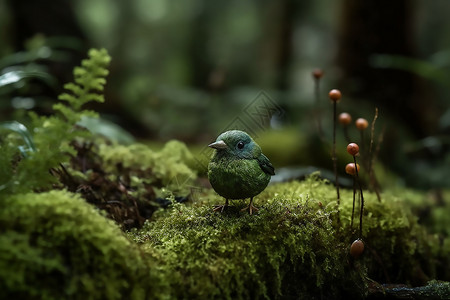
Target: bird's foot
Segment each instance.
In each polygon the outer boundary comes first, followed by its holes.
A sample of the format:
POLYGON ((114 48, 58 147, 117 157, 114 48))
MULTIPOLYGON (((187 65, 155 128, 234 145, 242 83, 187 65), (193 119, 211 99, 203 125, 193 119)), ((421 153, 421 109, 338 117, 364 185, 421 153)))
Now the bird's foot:
POLYGON ((228 204, 223 204, 225 205, 215 205, 213 209, 213 211, 217 212, 218 211, 222 212, 224 211, 227 206, 228 208, 228 204))
POLYGON ((252 213, 258 211, 259 209, 252 205, 254 204, 250 203, 249 206, 245 207, 246 208, 241 209, 241 211, 245 211, 248 210, 250 215, 252 215, 252 213))

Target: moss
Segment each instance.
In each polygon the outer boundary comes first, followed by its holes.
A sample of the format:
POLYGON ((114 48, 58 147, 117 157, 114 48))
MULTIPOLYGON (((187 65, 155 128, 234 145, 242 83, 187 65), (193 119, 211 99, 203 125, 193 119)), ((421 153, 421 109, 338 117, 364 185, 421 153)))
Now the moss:
POLYGON ((402 284, 388 284, 378 285, 375 283, 371 286, 370 291, 370 297, 367 298, 370 299, 436 299, 436 300, 440 299, 444 300, 450 298, 450 282, 444 282, 436 280, 431 280, 424 286, 416 287, 412 287, 402 284))
MULTIPOLYGON (((198 298, 202 299, 219 298, 296 298, 307 299, 355 297, 362 298, 366 294, 368 278, 384 282, 400 282, 414 284, 424 284, 428 279, 435 278, 443 260, 450 255, 448 245, 443 247, 436 236, 428 234, 424 227, 420 226, 403 198, 387 194, 383 195, 384 202, 379 203, 374 194, 367 193, 363 238, 367 247, 362 258, 356 261, 349 256, 348 251, 350 244, 356 237, 350 229, 352 191, 343 190, 339 220, 337 216, 337 210, 333 186, 312 176, 306 181, 271 185, 255 200, 260 209, 259 214, 251 216, 239 210, 246 205, 243 201, 234 201, 228 211, 221 214, 212 212, 211 205, 220 203, 224 200, 207 190, 190 206, 175 205, 172 210, 160 213, 154 221, 148 222, 142 230, 133 232, 131 236, 149 253, 157 252, 160 262, 168 272, 173 274, 169 281, 178 298, 198 298)), ((354 227, 359 226, 356 219, 354 227)))
MULTIPOLYGON (((349 256, 349 247, 355 236, 350 229, 352 191, 343 190, 338 219, 334 187, 312 175, 305 181, 270 185, 256 200, 255 205, 261 209, 255 216, 239 210, 248 203, 237 200, 223 213, 214 213, 211 207, 224 201, 211 190, 200 191, 190 205, 173 204, 171 209, 161 210, 141 230, 134 230, 128 234, 138 245, 128 239, 117 226, 76 195, 63 191, 14 195, 1 199, 0 222, 0 289, 6 298, 49 299, 142 299, 146 298, 171 299, 188 298, 205 299, 291 298, 295 299, 350 298, 358 299, 367 296, 370 281, 407 283, 420 286, 430 279, 449 280, 450 274, 444 268, 449 264, 450 250, 449 239, 440 240, 419 224, 404 198, 391 194, 383 194, 383 202, 378 202, 375 195, 367 193, 363 238, 367 249, 358 261, 349 256)), ((414 193, 403 193, 410 198, 414 193)))
POLYGON ((0 214, 0 287, 2 297, 20 299, 140 299, 147 297, 162 295, 163 284, 148 259, 144 257, 134 243, 128 240, 115 224, 98 213, 98 211, 77 196, 64 191, 54 191, 40 194, 21 194, 2 199, 0 214))
POLYGON ((163 187, 175 193, 186 195, 189 193, 189 186, 192 186, 197 176, 193 168, 195 161, 192 155, 184 143, 174 140, 166 143, 164 147, 158 152, 152 151, 148 146, 141 144, 133 144, 128 146, 122 145, 113 145, 101 144, 99 147, 99 153, 103 160, 105 171, 118 176, 125 174, 132 177, 134 181, 134 187, 138 190, 142 187, 142 183, 146 183, 151 184, 159 188, 163 187))
POLYGON ((135 235, 136 241, 145 242, 142 248, 159 252, 164 266, 176 274, 171 282, 178 298, 200 298, 204 299, 217 298, 255 298, 304 297, 315 298, 354 295, 361 297, 365 291, 364 272, 351 272, 350 265, 342 262, 347 260, 347 243, 338 239, 330 215, 334 210, 320 210, 312 194, 303 190, 297 182, 289 185, 278 185, 270 188, 258 199, 261 209, 259 214, 252 216, 239 211, 245 204, 241 201, 234 201, 235 206, 223 214, 211 212, 211 205, 224 201, 210 194, 198 199, 197 205, 189 207, 178 205, 170 212, 153 222, 149 222, 144 229, 135 235))

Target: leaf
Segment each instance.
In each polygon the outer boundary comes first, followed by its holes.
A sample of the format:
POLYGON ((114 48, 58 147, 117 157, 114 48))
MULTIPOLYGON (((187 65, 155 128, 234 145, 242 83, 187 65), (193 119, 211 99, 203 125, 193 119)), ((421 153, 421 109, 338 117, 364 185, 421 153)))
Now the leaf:
POLYGON ((131 144, 134 140, 133 136, 125 130, 116 124, 104 119, 100 119, 91 117, 83 116, 81 120, 76 124, 87 128, 91 133, 99 134, 123 144, 131 144))
POLYGON ((48 73, 42 71, 34 70, 30 71, 26 71, 25 68, 19 67, 21 68, 14 68, 10 71, 0 75, 0 93, 2 88, 6 87, 10 85, 15 84, 23 80, 37 79, 52 87, 56 85, 56 79, 48 73))
POLYGON ((26 152, 30 151, 35 152, 36 152, 36 148, 34 144, 33 139, 30 133, 26 127, 25 125, 16 121, 6 121, 8 122, 4 122, 0 123, 0 128, 8 129, 17 133, 22 137, 25 142, 27 146, 27 148, 19 147, 19 149, 26 157, 26 152))
POLYGON ((54 106, 55 109, 61 111, 66 118, 71 118, 66 113, 74 114, 79 112, 82 106, 89 101, 104 102, 104 96, 97 93, 103 91, 106 80, 104 77, 108 75, 109 71, 106 69, 108 66, 111 59, 106 50, 104 49, 99 50, 91 49, 89 52, 89 58, 83 60, 80 67, 75 67, 73 72, 74 76, 74 83, 68 83, 63 86, 68 92, 64 93, 59 96, 59 100, 67 101, 72 111, 65 110, 58 106, 54 106))

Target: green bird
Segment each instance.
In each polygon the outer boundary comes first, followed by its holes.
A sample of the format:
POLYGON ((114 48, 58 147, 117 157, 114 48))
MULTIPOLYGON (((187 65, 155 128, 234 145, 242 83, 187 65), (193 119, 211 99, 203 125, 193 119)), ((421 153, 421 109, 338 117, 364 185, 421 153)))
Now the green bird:
POLYGON ((229 199, 243 199, 250 198, 250 205, 242 210, 249 210, 250 215, 259 209, 253 206, 253 197, 257 195, 263 191, 269 183, 271 175, 275 175, 274 168, 268 158, 263 154, 259 145, 245 132, 237 130, 233 130, 225 132, 218 136, 215 142, 210 144, 209 147, 216 149, 208 166, 208 177, 211 184, 214 189, 218 194, 226 199, 225 204, 216 206, 213 211, 223 211, 228 205, 229 199))

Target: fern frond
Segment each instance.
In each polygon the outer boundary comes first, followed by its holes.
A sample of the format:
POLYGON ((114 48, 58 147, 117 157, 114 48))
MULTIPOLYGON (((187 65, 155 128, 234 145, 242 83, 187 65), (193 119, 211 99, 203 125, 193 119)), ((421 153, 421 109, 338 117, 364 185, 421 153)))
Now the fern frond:
POLYGON ((96 112, 81 109, 84 104, 91 101, 104 102, 104 97, 101 93, 106 83, 107 69, 110 61, 110 57, 105 49, 97 50, 93 49, 89 51, 87 59, 83 60, 81 66, 74 68, 74 82, 65 84, 64 87, 66 91, 59 96, 59 102, 53 105, 53 109, 57 114, 50 116, 40 116, 30 111, 30 131, 22 124, 15 122, 0 123, 0 129, 6 129, 20 134, 25 142, 26 147, 21 140, 17 141, 17 136, 9 134, 5 136, 0 135, 3 143, 0 149, 0 200, 6 195, 18 193, 27 193, 31 191, 41 191, 52 189, 59 180, 49 171, 68 163, 72 157, 77 155, 76 151, 72 144, 73 140, 79 138, 89 138, 91 133, 77 124, 84 117, 98 117, 96 112))
MULTIPOLYGON (((104 102, 104 96, 97 93, 103 91, 106 83, 105 77, 109 74, 108 68, 111 59, 106 50, 107 49, 91 49, 88 54, 89 58, 82 61, 81 66, 74 68, 74 83, 68 83, 63 86, 68 91, 59 96, 59 100, 66 101, 71 108, 72 112, 73 113, 79 112, 79 111, 84 104, 91 101, 104 102)), ((55 104, 54 109, 59 111, 68 119, 75 120, 74 116, 66 115, 71 113, 71 111, 69 110, 62 109, 61 105, 55 104)))

